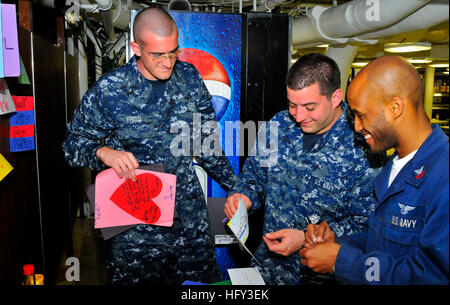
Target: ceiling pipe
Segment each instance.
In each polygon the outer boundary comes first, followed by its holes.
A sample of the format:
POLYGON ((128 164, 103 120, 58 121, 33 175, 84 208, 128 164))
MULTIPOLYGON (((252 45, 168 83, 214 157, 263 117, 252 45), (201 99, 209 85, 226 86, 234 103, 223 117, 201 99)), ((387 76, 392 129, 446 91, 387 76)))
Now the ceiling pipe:
POLYGON ((349 76, 349 72, 353 61, 356 55, 359 46, 347 45, 345 46, 329 46, 325 54, 326 55, 334 59, 338 66, 340 71, 341 77, 341 88, 344 94, 343 98, 345 101, 346 93, 346 89, 349 76))
POLYGON ((398 22, 427 4, 431 0, 405 0, 401 1, 381 0, 375 1, 356 0, 336 6, 327 8, 321 6, 317 6, 311 9, 306 16, 295 18, 292 25, 292 41, 293 45, 321 43, 326 42, 343 44, 349 41, 349 37, 358 36, 364 33, 376 31, 390 26, 398 22))
POLYGON ((88 37, 94 45, 95 51, 95 77, 97 81, 101 76, 102 74, 102 54, 100 42, 96 39, 93 33, 89 27, 85 26, 85 31, 88 37))
POLYGON ((376 39, 417 30, 425 29, 439 24, 449 20, 449 4, 448 0, 433 0, 422 8, 402 20, 398 23, 388 28, 381 30, 361 35, 359 38, 364 39, 376 39))
POLYGON ((264 3, 257 6, 256 5, 256 10, 254 7, 254 11, 261 12, 272 12, 270 11, 276 7, 274 6, 276 6, 285 2, 287 0, 265 0, 264 3))
MULTIPOLYGON (((112 0, 96 0, 97 2, 98 8, 99 8, 102 20, 109 42, 115 42, 116 40, 113 23, 112 12, 111 7, 112 9, 112 0)), ((121 4, 119 0, 119 2, 119 7, 121 4)))

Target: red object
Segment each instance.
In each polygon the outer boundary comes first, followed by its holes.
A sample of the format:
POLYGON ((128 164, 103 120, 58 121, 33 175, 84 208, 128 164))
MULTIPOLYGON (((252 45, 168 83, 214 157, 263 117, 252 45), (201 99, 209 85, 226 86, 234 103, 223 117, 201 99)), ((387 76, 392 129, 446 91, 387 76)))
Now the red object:
POLYGON ((34 137, 34 125, 22 125, 20 126, 10 126, 10 138, 17 138, 30 137, 34 137))
POLYGON ((416 179, 420 179, 424 176, 425 172, 425 170, 423 170, 420 174, 415 176, 416 179))
POLYGON ((156 176, 149 173, 144 174, 138 175, 135 182, 129 179, 117 188, 110 198, 110 200, 127 213, 147 224, 152 224, 159 220, 161 213, 160 208, 151 200, 157 197, 160 193, 162 189, 162 181, 156 176))
POLYGON ((180 60, 188 62, 194 65, 201 75, 204 80, 212 80, 222 82, 230 86, 230 81, 226 71, 222 64, 215 57, 208 53, 204 51, 199 49, 189 48, 183 48, 181 53, 178 57, 180 60))
POLYGON ((32 264, 28 264, 23 266, 23 275, 30 275, 34 274, 34 265, 32 264))
POLYGON ((16 111, 27 111, 34 110, 33 96, 12 96, 13 101, 16 109, 16 111))

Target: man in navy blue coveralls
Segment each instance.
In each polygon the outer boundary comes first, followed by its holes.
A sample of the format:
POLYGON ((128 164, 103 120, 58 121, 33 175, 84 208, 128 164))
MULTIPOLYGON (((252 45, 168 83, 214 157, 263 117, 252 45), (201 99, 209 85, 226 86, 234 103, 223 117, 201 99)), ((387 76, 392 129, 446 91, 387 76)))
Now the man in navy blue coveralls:
POLYGON ((381 151, 394 147, 396 152, 375 181, 375 210, 369 221, 368 231, 335 240, 334 235, 327 223, 316 225, 309 225, 306 237, 307 248, 300 251, 303 263, 317 272, 327 273, 334 270, 337 278, 344 283, 367 284, 449 284, 449 140, 438 125, 431 125, 424 110, 422 82, 418 73, 414 67, 401 57, 385 56, 374 60, 361 71, 352 82, 348 91, 349 106, 355 115, 355 130, 361 132, 373 151, 381 151))
MULTIPOLYGON (((135 169, 142 165, 162 163, 166 172, 177 176, 175 207, 179 217, 174 219, 173 227, 165 227, 149 225, 139 225, 106 241, 109 282, 115 284, 180 284, 186 280, 199 281, 207 283, 220 281, 222 277, 216 262, 205 198, 194 168, 192 152, 181 156, 172 155, 171 146, 177 134, 172 132, 172 123, 187 122, 192 130, 194 114, 199 116, 202 122, 216 120, 210 96, 198 72, 193 65, 178 60, 178 30, 171 16, 160 8, 143 9, 136 17, 133 28, 135 41, 130 43, 135 55, 129 62, 102 76, 84 96, 67 128, 67 136, 63 144, 66 158, 71 166, 87 166, 94 170, 101 170, 111 166, 121 178, 136 180, 135 169)), ((220 156, 195 156, 198 163, 227 191, 234 183, 236 177, 224 154, 220 156)), ((202 130, 202 138, 206 138, 209 131, 202 130)))

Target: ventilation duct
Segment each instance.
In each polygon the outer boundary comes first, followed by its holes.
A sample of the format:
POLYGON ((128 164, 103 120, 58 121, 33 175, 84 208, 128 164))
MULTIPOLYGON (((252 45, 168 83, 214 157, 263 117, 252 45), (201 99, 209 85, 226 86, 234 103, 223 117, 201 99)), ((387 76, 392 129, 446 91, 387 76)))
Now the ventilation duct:
POLYGON ((186 0, 171 0, 168 5, 168 10, 176 10, 187 11, 191 11, 191 4, 186 0))
POLYGON ((321 6, 317 6, 311 9, 306 17, 304 16, 294 19, 292 29, 293 34, 292 41, 294 45, 314 45, 315 43, 326 42, 343 44, 348 42, 349 37, 358 36, 365 33, 376 31, 386 28, 395 24, 427 4, 431 0, 405 0, 401 1, 381 0, 377 1, 355 0, 337 6, 326 8, 321 6))

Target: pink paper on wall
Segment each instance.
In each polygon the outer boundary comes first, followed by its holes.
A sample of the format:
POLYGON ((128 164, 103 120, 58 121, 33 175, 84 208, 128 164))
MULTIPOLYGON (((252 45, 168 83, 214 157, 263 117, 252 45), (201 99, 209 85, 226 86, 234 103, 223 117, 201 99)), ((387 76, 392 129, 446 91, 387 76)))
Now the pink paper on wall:
POLYGON ((148 224, 164 226, 172 226, 174 213, 176 185, 176 175, 136 169, 137 181, 133 182, 124 178, 120 179, 113 169, 108 169, 99 173, 96 178, 95 187, 95 228, 101 228, 128 225, 141 224, 148 224))

